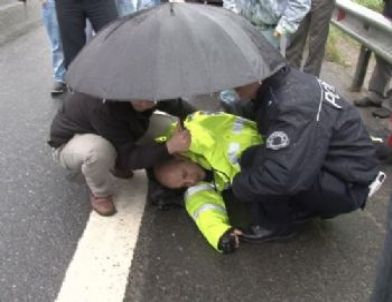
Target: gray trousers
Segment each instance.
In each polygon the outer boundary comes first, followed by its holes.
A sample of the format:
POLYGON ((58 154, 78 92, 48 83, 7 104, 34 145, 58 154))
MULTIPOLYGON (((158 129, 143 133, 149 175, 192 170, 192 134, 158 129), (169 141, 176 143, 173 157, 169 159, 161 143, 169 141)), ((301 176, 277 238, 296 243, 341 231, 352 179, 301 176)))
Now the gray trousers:
POLYGON ((388 90, 390 81, 392 77, 392 64, 389 63, 382 58, 376 55, 375 58, 376 60, 376 64, 369 83, 369 91, 374 92, 383 97, 384 97, 387 90, 388 90))
POLYGON ((391 81, 392 73, 392 65, 379 56, 375 55, 376 64, 374 69, 369 83, 368 92, 368 97, 375 103, 380 105, 387 110, 392 112, 392 89, 388 86, 391 81))
POLYGON ((290 64, 296 68, 301 69, 304 51, 306 41, 308 38, 308 55, 303 66, 303 71, 314 75, 318 77, 320 73, 325 51, 325 46, 328 36, 330 19, 335 5, 334 0, 312 0, 310 12, 305 17, 302 21, 296 33, 292 35, 290 44, 286 51, 286 57, 290 64))
MULTIPOLYGON (((95 134, 77 134, 65 144, 54 150, 53 155, 54 159, 63 167, 75 173, 82 173, 85 179, 87 185, 94 196, 101 197, 106 197, 112 195, 112 188, 113 176, 111 171, 113 171, 117 154, 113 145, 107 139, 95 134)), ((171 123, 175 121, 175 117, 165 114, 153 114, 150 120, 150 126, 146 133, 137 143, 142 144, 151 141, 165 132, 171 123)))

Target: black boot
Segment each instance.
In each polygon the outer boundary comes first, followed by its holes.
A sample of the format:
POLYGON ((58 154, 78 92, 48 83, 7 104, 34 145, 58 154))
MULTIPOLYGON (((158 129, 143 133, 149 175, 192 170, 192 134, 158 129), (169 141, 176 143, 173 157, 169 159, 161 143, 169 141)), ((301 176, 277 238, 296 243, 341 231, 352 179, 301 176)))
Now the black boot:
POLYGON ((243 234, 240 238, 241 241, 252 243, 259 243, 275 241, 284 241, 291 238, 297 234, 293 228, 279 227, 274 227, 268 228, 258 225, 250 225, 247 229, 243 230, 243 234))

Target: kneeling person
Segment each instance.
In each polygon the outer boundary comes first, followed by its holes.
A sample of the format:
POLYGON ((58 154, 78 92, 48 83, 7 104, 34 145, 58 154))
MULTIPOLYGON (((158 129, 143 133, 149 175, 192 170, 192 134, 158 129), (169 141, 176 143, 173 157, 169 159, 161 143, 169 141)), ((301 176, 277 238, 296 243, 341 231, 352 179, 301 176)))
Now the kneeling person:
POLYGON ((151 167, 162 159, 169 158, 170 154, 187 150, 190 143, 190 136, 187 130, 176 130, 171 139, 164 143, 157 143, 153 139, 158 133, 159 128, 167 127, 175 118, 164 121, 154 118, 153 111, 159 109, 179 116, 188 114, 194 110, 187 106, 177 106, 176 101, 169 101, 157 103, 149 100, 136 100, 125 102, 98 99, 81 93, 75 93, 68 96, 53 121, 51 127, 49 144, 54 150, 54 157, 63 167, 73 171, 82 172, 90 193, 90 201, 93 209, 101 215, 113 215, 115 210, 112 198, 112 172, 116 176, 131 176, 133 170, 151 167))

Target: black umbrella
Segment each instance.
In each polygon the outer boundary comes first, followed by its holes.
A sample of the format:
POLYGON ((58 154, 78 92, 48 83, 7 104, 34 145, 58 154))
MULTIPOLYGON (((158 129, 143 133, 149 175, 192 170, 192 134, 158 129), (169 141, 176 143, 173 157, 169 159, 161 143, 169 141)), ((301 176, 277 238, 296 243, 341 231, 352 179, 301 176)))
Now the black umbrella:
POLYGON ((158 100, 210 93, 225 89, 239 86, 264 79, 272 74, 284 65, 284 59, 255 28, 243 18, 225 9, 201 4, 181 3, 169 3, 119 19, 106 27, 83 49, 70 66, 67 77, 67 84, 74 90, 102 98, 122 100, 137 99, 158 100))

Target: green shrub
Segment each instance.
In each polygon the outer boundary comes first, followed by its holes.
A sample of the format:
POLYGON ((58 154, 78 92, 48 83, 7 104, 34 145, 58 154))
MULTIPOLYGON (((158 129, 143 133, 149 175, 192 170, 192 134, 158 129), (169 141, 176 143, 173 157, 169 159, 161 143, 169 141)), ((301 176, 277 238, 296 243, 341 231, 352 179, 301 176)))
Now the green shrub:
POLYGON ((383 8, 383 0, 355 0, 353 1, 368 8, 376 11, 381 12, 383 8))

